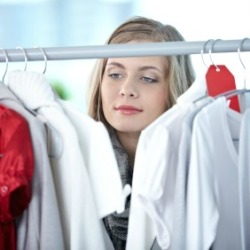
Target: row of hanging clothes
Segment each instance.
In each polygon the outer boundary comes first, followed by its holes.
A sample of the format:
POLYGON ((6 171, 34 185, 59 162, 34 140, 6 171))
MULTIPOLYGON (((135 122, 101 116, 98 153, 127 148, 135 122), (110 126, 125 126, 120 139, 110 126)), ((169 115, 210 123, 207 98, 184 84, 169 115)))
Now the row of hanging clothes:
MULTIPOLYGON (((0 237, 1 249, 6 249, 9 243, 11 249, 73 249, 95 249, 114 250, 103 226, 102 219, 112 212, 123 212, 126 198, 131 194, 131 201, 126 250, 170 250, 250 249, 250 221, 249 150, 250 108, 247 88, 237 89, 233 75, 225 65, 216 65, 212 60, 211 54, 216 41, 211 41, 210 52, 211 64, 204 72, 200 72, 190 89, 177 99, 177 103, 141 132, 135 159, 132 188, 128 186, 123 187, 109 137, 103 124, 92 120, 69 103, 57 97, 43 73, 27 71, 16 71, 8 72, 8 80, 3 80, 0 86, 1 130, 1 183, 1 228, 0 237)), ((246 72, 245 66, 241 58, 241 48, 246 39, 240 42, 238 53, 240 61, 246 72)), ((203 52, 208 42, 200 49, 203 63, 203 52)), ((6 63, 8 58, 5 52, 6 63)))
MULTIPOLYGON (((125 201, 131 190, 130 186, 122 186, 117 164, 107 131, 102 123, 95 121, 78 110, 68 102, 62 100, 56 95, 44 73, 22 70, 8 72, 8 79, 1 82, 0 89, 1 162, 0 183, 1 200, 0 219, 0 249, 11 250, 17 249, 28 250, 99 249, 109 249, 106 232, 103 228, 102 218, 111 213, 124 211, 125 201)), ((7 52, 5 53, 6 63, 8 62, 7 52)))
MULTIPOLYGON (((128 234, 128 249, 149 249, 155 238, 161 249, 182 250, 199 250, 250 249, 250 177, 249 173, 250 165, 250 102, 249 91, 246 87, 246 77, 244 81, 244 88, 237 89, 234 76, 225 65, 215 65, 212 59, 211 52, 215 41, 211 40, 210 50, 211 65, 203 72, 198 72, 195 82, 186 92, 177 99, 177 103, 142 131, 137 149, 134 170, 133 188, 131 202, 130 220, 137 220, 137 225, 131 224, 128 234), (133 237, 137 239, 137 242, 129 241, 133 237)), ((238 49, 239 61, 244 69, 244 77, 246 69, 241 57, 241 45, 247 39, 243 39, 238 49)), ((203 53, 201 49, 202 59, 204 63, 203 53)))

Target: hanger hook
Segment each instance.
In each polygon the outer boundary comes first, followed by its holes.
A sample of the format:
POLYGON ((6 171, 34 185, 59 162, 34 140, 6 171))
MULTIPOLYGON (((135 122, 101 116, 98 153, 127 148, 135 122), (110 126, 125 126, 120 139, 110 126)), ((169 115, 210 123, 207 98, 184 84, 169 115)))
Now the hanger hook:
POLYGON ((247 38, 242 39, 240 42, 237 52, 238 52, 238 56, 241 63, 243 67, 244 71, 244 89, 246 89, 246 72, 247 74, 246 69, 246 67, 242 60, 241 56, 242 48, 243 45, 246 40, 250 39, 250 38, 246 37, 247 38))
POLYGON ((27 67, 27 63, 28 59, 27 61, 27 55, 25 51, 22 47, 16 47, 16 49, 20 49, 23 53, 25 62, 25 65, 23 71, 26 71, 27 67))
POLYGON ((45 66, 43 72, 42 72, 44 75, 47 69, 47 56, 43 48, 42 48, 38 46, 37 46, 33 48, 37 48, 42 52, 44 59, 45 66))
POLYGON ((213 47, 216 42, 221 40, 222 39, 217 39, 215 40, 214 40, 209 50, 210 59, 212 63, 215 67, 217 72, 221 71, 220 70, 220 68, 213 62, 212 57, 212 53, 213 47))
POLYGON ((6 64, 5 71, 2 77, 2 81, 3 83, 8 69, 8 63, 9 61, 8 56, 6 52, 3 48, 0 48, 1 51, 3 52, 5 59, 6 64))
POLYGON ((201 50, 201 55, 202 61, 204 65, 207 69, 209 68, 206 64, 204 58, 204 53, 206 46, 209 42, 213 41, 213 39, 211 39, 207 40, 204 44, 202 49, 201 50))

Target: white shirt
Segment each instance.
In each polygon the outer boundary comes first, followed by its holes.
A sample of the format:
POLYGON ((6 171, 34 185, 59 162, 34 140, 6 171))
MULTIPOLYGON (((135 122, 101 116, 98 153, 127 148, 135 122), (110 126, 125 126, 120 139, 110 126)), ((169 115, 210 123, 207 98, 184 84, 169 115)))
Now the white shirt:
POLYGON ((238 158, 237 149, 234 144, 231 135, 239 133, 241 115, 238 113, 229 109, 225 98, 221 97, 205 107, 196 115, 193 125, 191 152, 187 190, 187 209, 186 244, 186 249, 195 250, 208 250, 213 244, 213 249, 241 249, 239 209, 238 167, 237 166, 238 158))
POLYGON ((131 188, 128 184, 123 189, 118 167, 116 159, 108 133, 103 123, 94 121, 92 118, 83 114, 67 102, 60 101, 61 105, 74 126, 77 132, 82 154, 86 163, 86 167, 91 181, 97 206, 99 218, 102 218, 114 212, 120 213, 124 211, 126 198, 131 193, 131 188))
POLYGON ((206 105, 213 99, 210 98, 205 98, 195 103, 194 108, 190 111, 188 113, 183 119, 181 126, 181 136, 178 154, 178 163, 176 166, 176 174, 175 195, 173 208, 173 216, 172 220, 173 226, 171 237, 171 244, 169 249, 177 250, 181 250, 185 249, 185 236, 186 214, 186 188, 188 177, 189 166, 190 158, 192 130, 193 121, 197 113, 206 105))
POLYGON ((168 220, 171 216, 167 211, 164 215, 162 209, 171 206, 174 191, 173 187, 175 182, 175 170, 173 167, 177 160, 177 153, 179 133, 178 123, 174 123, 180 118, 179 122, 187 110, 193 105, 186 105, 180 108, 180 105, 176 105, 163 114, 145 129, 142 131, 137 148, 135 160, 133 180, 133 188, 131 200, 130 216, 128 232, 127 249, 150 249, 154 239, 157 235, 161 247, 166 248, 170 245, 170 233, 171 229, 163 222, 162 218, 169 215, 168 220), (167 184, 171 187, 167 192, 168 197, 165 192, 163 198, 163 191, 166 178, 171 182, 167 184), (168 200, 168 205, 161 203, 165 196, 168 200), (172 130, 169 126, 176 126, 176 130, 172 130), (174 136, 176 140, 174 141, 174 136))

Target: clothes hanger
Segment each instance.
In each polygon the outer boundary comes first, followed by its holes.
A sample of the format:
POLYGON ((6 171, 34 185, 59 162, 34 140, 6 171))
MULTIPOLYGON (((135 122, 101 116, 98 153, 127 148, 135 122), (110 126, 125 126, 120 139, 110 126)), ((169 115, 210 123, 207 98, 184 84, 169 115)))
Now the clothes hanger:
MULTIPOLYGON (((21 72, 26 72, 27 68, 28 60, 27 55, 25 49, 21 48, 23 47, 18 46, 18 47, 15 48, 18 49, 22 51, 24 58, 24 62, 25 62, 23 71, 21 72)), ((36 112, 33 110, 29 108, 22 102, 25 109, 31 113, 32 115, 36 116, 36 112)))
POLYGON ((243 88, 241 89, 237 89, 228 91, 217 96, 217 97, 224 96, 228 98, 235 96, 235 95, 239 95, 243 93, 250 92, 250 89, 248 89, 246 88, 247 74, 247 70, 245 65, 242 60, 241 55, 243 45, 246 40, 250 39, 250 38, 247 37, 243 39, 240 42, 239 46, 237 50, 239 60, 244 70, 244 77, 243 88))
POLYGON ((246 67, 242 60, 241 55, 243 43, 247 40, 250 39, 250 38, 246 37, 247 38, 242 39, 239 46, 238 51, 237 49, 239 59, 242 66, 244 70, 244 77, 243 88, 241 89, 230 91, 224 95, 227 97, 231 97, 229 96, 234 95, 240 94, 245 92, 249 92, 250 90, 248 90, 246 85, 247 77, 247 72, 246 67))
POLYGON ((2 77, 2 81, 4 84, 5 77, 7 73, 8 68, 8 64, 9 60, 8 56, 6 52, 3 48, 0 48, 0 49, 3 53, 5 58, 5 69, 4 73, 2 77))
MULTIPOLYGON (((204 44, 202 50, 201 48, 201 52, 200 55, 201 53, 201 58, 204 65, 207 70, 209 67, 205 62, 204 57, 204 53, 206 46, 209 42, 212 42, 213 44, 214 40, 215 39, 211 39, 207 40, 204 44)), ((211 50, 209 50, 209 53, 211 53, 211 50)), ((210 59, 212 62, 211 58, 211 54, 210 57, 210 59)))
MULTIPOLYGON (((236 95, 238 99, 239 97, 241 113, 245 112, 243 111, 250 107, 250 102, 249 95, 247 95, 245 94, 250 92, 250 89, 247 89, 247 70, 245 65, 242 60, 241 56, 242 48, 243 45, 246 40, 250 39, 250 38, 245 38, 241 40, 241 41, 237 51, 239 60, 244 70, 244 74, 243 87, 242 89, 238 89, 226 92, 224 95, 227 99, 236 97, 236 95)), ((219 95, 218 97, 220 97, 219 95)))
MULTIPOLYGON (((182 95, 177 98, 177 103, 194 102, 194 103, 199 101, 206 97, 207 97, 207 90, 206 85, 205 72, 201 72, 196 78, 192 85, 190 86, 188 90, 185 91, 182 95)), ((207 66, 204 60, 204 52, 206 48, 207 44, 213 41, 213 39, 209 39, 204 43, 200 53, 203 64, 206 71, 208 70, 209 66, 207 66)))
MULTIPOLYGON (((38 110, 29 108, 22 102, 25 108, 36 117, 37 117, 41 120, 42 120, 45 126, 46 134, 46 140, 48 155, 50 159, 56 159, 60 157, 63 151, 63 141, 60 135, 55 128, 40 115, 39 114, 38 110)), ((24 49, 20 47, 15 48, 18 49, 22 50, 24 57, 25 62, 25 66, 23 71, 18 73, 20 76, 20 73, 24 74, 27 76, 29 75, 34 76, 34 72, 30 72, 26 71, 27 67, 27 64, 28 60, 27 55, 24 49)), ((35 73, 35 75, 40 74, 44 75, 47 69, 47 56, 43 48, 37 46, 33 48, 38 48, 42 53, 44 60, 44 68, 42 72, 43 73, 35 73)))
POLYGON ((26 71, 28 62, 26 51, 21 47, 16 47, 16 49, 19 49, 23 52, 25 64, 23 71, 26 71))
POLYGON ((43 69, 42 74, 46 74, 45 73, 47 69, 47 56, 44 49, 39 46, 35 46, 34 48, 37 48, 42 52, 44 60, 45 66, 44 67, 44 71, 43 69))

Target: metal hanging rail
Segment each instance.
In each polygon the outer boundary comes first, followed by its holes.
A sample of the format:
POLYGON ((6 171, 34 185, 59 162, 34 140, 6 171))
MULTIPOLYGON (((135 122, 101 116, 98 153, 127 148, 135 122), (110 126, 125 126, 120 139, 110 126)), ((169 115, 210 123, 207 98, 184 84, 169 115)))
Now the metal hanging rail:
MULTIPOLYGON (((203 51, 203 53, 214 53, 237 52, 239 48, 241 52, 250 51, 250 38, 245 38, 241 40, 210 40, 206 41, 180 42, 166 42, 154 43, 132 44, 120 44, 89 46, 56 47, 52 47, 42 48, 48 60, 65 60, 86 59, 90 59, 114 57, 150 56, 169 55, 176 55, 199 54, 203 51)), ((41 48, 23 48, 26 54, 28 61, 40 61, 45 59, 41 52, 41 48)), ((12 49, 5 49, 6 54, 7 52, 9 62, 13 62, 24 61, 24 52, 18 48, 12 49)), ((0 53, 0 62, 5 62, 5 56, 2 50, 0 53)))

